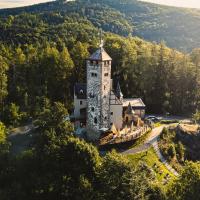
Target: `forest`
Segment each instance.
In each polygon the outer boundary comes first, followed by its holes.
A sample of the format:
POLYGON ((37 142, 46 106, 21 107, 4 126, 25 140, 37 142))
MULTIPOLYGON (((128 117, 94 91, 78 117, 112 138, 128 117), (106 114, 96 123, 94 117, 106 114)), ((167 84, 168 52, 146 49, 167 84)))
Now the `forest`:
MULTIPOLYGON (((159 42, 164 41, 166 42, 167 46, 177 49, 184 52, 190 52, 195 48, 200 47, 200 42, 199 38, 200 28, 199 22, 200 18, 200 12, 196 9, 187 9, 162 6, 142 2, 135 0, 77 0, 63 5, 64 0, 58 0, 56 1, 22 8, 6 9, 0 10, 0 16, 5 18, 11 15, 18 15, 24 13, 39 14, 58 13, 65 17, 71 17, 74 13, 78 16, 86 18, 89 21, 96 27, 103 29, 104 31, 108 31, 122 35, 122 36, 133 35, 137 36, 146 40, 159 42)), ((1 28, 0 38, 4 36, 4 40, 6 39, 11 40, 6 35, 10 37, 14 35, 20 37, 24 30, 23 28, 24 24, 10 24, 11 26, 5 30, 1 28)), ((50 22, 50 16, 45 16, 45 22, 52 25, 52 23, 56 24, 65 22, 57 17, 56 21, 50 22)), ((48 33, 44 28, 37 31, 37 38, 41 35, 48 37, 48 33)), ((30 32, 34 31, 33 27, 30 32)))
MULTIPOLYGON (((132 34, 137 27, 133 26, 131 21, 135 18, 125 16, 122 11, 123 7, 119 7, 121 1, 104 0, 100 1, 79 0, 74 2, 59 1, 23 8, 0 10, 0 139, 0 199, 5 200, 21 200, 28 199, 32 200, 45 199, 83 200, 94 199, 102 200, 119 199, 141 200, 146 199, 175 199, 180 200, 199 199, 200 170, 200 164, 188 162, 178 178, 177 178, 166 189, 159 185, 151 171, 143 162, 131 163, 129 159, 113 151, 102 157, 95 146, 73 136, 73 127, 71 122, 62 120, 73 112, 73 90, 75 82, 86 82, 86 70, 85 61, 88 57, 99 46, 99 28, 104 30, 104 47, 113 60, 112 65, 112 76, 114 80, 119 80, 125 97, 142 97, 147 107, 147 113, 152 113, 182 115, 190 116, 200 108, 200 93, 199 89, 200 79, 200 49, 195 48, 188 54, 169 48, 165 42, 156 43, 146 41, 132 34), (29 149, 17 155, 12 155, 10 151, 12 145, 7 138, 11 129, 31 122, 37 127, 34 139, 29 149)), ((133 6, 136 1, 125 1, 125 6, 129 3, 133 6)))

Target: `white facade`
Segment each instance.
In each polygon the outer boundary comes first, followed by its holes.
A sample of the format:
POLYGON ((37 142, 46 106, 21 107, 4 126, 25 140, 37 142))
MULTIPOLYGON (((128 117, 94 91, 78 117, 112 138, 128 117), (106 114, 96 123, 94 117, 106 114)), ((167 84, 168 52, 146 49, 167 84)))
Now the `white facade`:
POLYGON ((87 107, 87 100, 85 99, 78 99, 76 95, 74 95, 74 117, 77 118, 81 118, 82 112, 81 114, 81 110, 87 107))

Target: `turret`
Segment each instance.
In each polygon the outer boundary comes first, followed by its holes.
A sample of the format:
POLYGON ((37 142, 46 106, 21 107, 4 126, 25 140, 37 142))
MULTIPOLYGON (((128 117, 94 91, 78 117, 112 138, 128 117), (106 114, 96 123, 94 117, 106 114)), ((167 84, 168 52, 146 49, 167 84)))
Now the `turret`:
POLYGON ((123 96, 119 82, 120 81, 118 81, 116 89, 116 97, 121 100, 123 100, 123 96))

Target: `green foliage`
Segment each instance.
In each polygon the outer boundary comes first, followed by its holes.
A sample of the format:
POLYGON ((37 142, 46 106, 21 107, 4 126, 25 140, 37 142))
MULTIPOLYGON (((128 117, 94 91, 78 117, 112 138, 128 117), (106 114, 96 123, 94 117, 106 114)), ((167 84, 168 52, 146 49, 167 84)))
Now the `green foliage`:
POLYGON ((19 109, 20 109, 19 106, 18 107, 15 103, 11 103, 10 105, 6 107, 5 112, 5 120, 7 123, 8 124, 14 127, 19 125, 22 119, 23 114, 21 113, 19 109))
POLYGON ((6 129, 5 125, 1 122, 0 123, 0 144, 4 144, 6 141, 6 129))
POLYGON ((65 119, 68 117, 68 112, 64 105, 58 102, 55 102, 51 107, 44 109, 44 111, 40 114, 38 118, 35 122, 36 127, 37 125, 39 134, 36 140, 37 142, 37 149, 40 151, 50 151, 52 147, 53 148, 54 148, 55 142, 59 138, 61 142, 64 139, 68 136, 73 134, 73 128, 71 122, 65 119))
POLYGON ((0 54, 0 109, 2 112, 3 106, 3 104, 4 100, 8 93, 7 88, 7 77, 6 72, 7 74, 8 66, 6 61, 0 54))
POLYGON ((87 144, 79 139, 67 137, 61 141, 57 138, 55 145, 48 154, 46 152, 37 154, 37 151, 32 151, 26 152, 14 159, 10 162, 6 161, 7 166, 1 171, 0 180, 0 194, 6 198, 4 199, 29 199, 33 200, 40 199, 79 199, 80 195, 82 199, 87 199, 92 197, 93 193, 93 181, 95 177, 95 172, 100 163, 100 158, 96 149, 92 146, 87 144))
POLYGON ((180 200, 199 199, 200 199, 199 193, 200 181, 200 165, 199 163, 195 163, 189 162, 185 167, 179 178, 175 181, 169 190, 168 194, 169 198, 169 199, 180 200))
POLYGON ((172 158, 174 158, 176 156, 176 152, 175 148, 173 144, 172 143, 169 147, 168 151, 168 155, 172 158))
POLYGON ((197 110, 195 114, 193 114, 193 118, 196 122, 200 122, 200 112, 197 110))
POLYGON ((176 147, 176 151, 180 158, 179 157, 180 161, 184 161, 185 152, 185 148, 183 144, 179 141, 176 147))
POLYGON ((166 200, 167 198, 165 190, 161 187, 160 187, 157 185, 152 185, 149 190, 148 193, 150 193, 149 198, 149 200, 166 200))
POLYGON ((184 51, 191 51, 193 48, 198 47, 199 41, 199 26, 197 26, 200 16, 198 11, 191 9, 175 8, 162 6, 131 0, 122 1, 120 0, 77 0, 77 1, 65 3, 64 1, 57 1, 44 4, 36 5, 23 8, 18 8, 0 11, 1 18, 0 23, 1 30, 0 39, 8 42, 21 43, 30 43, 51 39, 56 42, 59 36, 66 41, 66 37, 73 36, 70 32, 69 27, 74 30, 78 32, 74 34, 75 38, 83 31, 88 24, 92 24, 96 27, 101 28, 105 31, 111 32, 125 36, 133 34, 151 41, 161 42, 162 40, 166 41, 168 46, 184 51), (76 18, 84 23, 79 31, 77 28, 77 24, 72 22, 72 18, 76 18), (49 33, 54 33, 53 35, 49 33))
POLYGON ((146 170, 146 166, 142 165, 137 167, 131 165, 131 164, 128 159, 120 155, 115 152, 112 152, 107 154, 104 158, 98 173, 98 187, 100 192, 99 193, 99 199, 147 199, 147 196, 145 194, 149 185, 149 181, 150 181, 152 177, 148 174, 148 170, 146 170))

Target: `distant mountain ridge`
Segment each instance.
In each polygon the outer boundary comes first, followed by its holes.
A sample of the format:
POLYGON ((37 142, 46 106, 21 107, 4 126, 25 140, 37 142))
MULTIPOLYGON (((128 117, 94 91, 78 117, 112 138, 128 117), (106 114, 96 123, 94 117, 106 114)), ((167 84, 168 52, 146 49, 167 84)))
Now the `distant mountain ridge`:
POLYGON ((156 42, 165 41, 168 46, 182 51, 189 52, 194 48, 200 47, 200 10, 179 8, 161 6, 154 4, 136 1, 137 0, 78 0, 74 2, 63 3, 63 1, 59 1, 51 2, 20 8, 4 9, 0 10, 0 15, 2 19, 10 15, 18 15, 25 12, 27 13, 36 14, 58 13, 63 16, 71 17, 73 15, 79 15, 92 23, 95 27, 104 29, 103 30, 126 36, 132 34, 147 40, 156 42))

